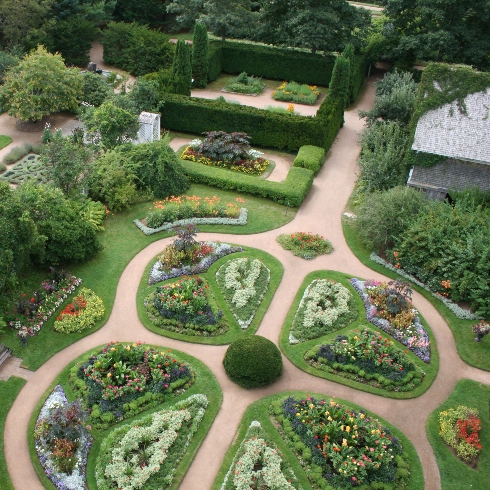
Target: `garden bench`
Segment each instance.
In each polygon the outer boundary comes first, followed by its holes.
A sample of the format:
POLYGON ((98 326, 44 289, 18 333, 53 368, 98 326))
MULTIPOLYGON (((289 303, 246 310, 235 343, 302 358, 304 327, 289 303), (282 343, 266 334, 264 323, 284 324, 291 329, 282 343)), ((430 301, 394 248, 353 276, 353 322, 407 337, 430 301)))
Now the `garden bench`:
POLYGON ((0 365, 9 358, 12 354, 12 350, 4 344, 0 344, 0 365))

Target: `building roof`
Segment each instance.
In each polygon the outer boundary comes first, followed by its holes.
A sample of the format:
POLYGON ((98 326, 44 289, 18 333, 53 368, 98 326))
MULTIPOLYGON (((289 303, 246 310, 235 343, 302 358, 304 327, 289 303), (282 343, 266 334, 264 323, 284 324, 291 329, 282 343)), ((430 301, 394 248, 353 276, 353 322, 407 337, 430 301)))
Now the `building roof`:
POLYGON ((461 111, 456 100, 451 103, 445 104, 438 108, 428 111, 421 116, 418 121, 412 147, 413 150, 455 158, 479 163, 490 164, 490 87, 485 90, 468 95, 464 100, 465 112, 461 111))
POLYGON ((478 188, 483 191, 490 191, 490 166, 460 161, 451 158, 432 167, 428 167, 414 166, 410 174, 407 185, 420 188, 437 193, 446 194, 448 189, 460 191, 470 188, 478 188))

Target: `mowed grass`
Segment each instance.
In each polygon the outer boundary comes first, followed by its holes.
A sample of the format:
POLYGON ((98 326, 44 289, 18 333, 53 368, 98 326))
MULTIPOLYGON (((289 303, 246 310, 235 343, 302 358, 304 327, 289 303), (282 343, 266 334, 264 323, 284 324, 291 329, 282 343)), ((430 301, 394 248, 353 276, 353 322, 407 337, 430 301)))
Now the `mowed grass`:
MULTIPOLYGON (((301 285, 289 310, 280 334, 279 343, 281 349, 289 360, 298 368, 312 375, 330 380, 356 389, 389 398, 404 399, 418 397, 430 387, 437 374, 439 363, 439 358, 437 348, 433 334, 430 328, 420 315, 421 321, 428 333, 431 344, 431 361, 428 365, 408 350, 407 355, 415 364, 425 371, 426 375, 423 382, 412 391, 402 392, 389 391, 378 388, 314 368, 307 363, 304 358, 306 352, 315 346, 331 342, 339 335, 346 335, 351 331, 356 329, 361 330, 365 327, 375 331, 379 331, 382 336, 393 338, 366 320, 365 310, 362 300, 349 282, 351 276, 340 272, 320 270, 308 274, 301 285), (343 328, 318 338, 294 344, 289 344, 289 335, 293 320, 306 287, 315 279, 329 279, 340 283, 348 289, 354 298, 358 312, 357 319, 343 328)), ((404 345, 393 339, 397 347, 402 350, 407 350, 404 345)))
POLYGON ((484 490, 490 490, 490 429, 489 412, 490 386, 467 379, 462 379, 457 384, 450 396, 428 417, 426 428, 429 441, 434 451, 439 469, 441 480, 441 490, 461 490, 465 489, 484 490), (480 440, 483 447, 479 455, 477 469, 473 469, 457 458, 449 449, 439 435, 439 413, 449 408, 455 408, 460 405, 478 409, 482 428, 479 434, 480 440))
MULTIPOLYGON (((53 331, 53 325, 57 314, 53 315, 45 324, 38 335, 29 338, 27 347, 22 346, 15 330, 9 328, 2 336, 2 340, 13 349, 15 355, 23 359, 22 366, 32 370, 37 369, 56 353, 82 338, 94 332, 103 326, 111 313, 119 279, 124 269, 137 253, 151 243, 171 235, 165 232, 146 236, 134 225, 133 220, 145 217, 153 202, 146 202, 135 205, 130 209, 109 216, 104 224, 106 230, 99 233, 100 240, 104 248, 95 256, 82 264, 65 266, 72 274, 83 279, 82 286, 92 289, 103 300, 105 308, 104 317, 89 329, 79 333, 63 334, 53 331)), ((198 228, 203 232, 227 233, 232 234, 256 234, 282 226, 294 218, 296 210, 259 197, 240 194, 200 185, 193 185, 186 194, 204 197, 216 195, 226 203, 235 200, 239 196, 246 200, 243 204, 249 211, 247 225, 242 226, 226 225, 206 225, 198 228)), ((48 277, 48 268, 31 269, 23 284, 23 292, 30 293, 39 288, 42 281, 48 277)))
POLYGON ((8 136, 4 135, 0 135, 0 150, 4 148, 10 144, 12 142, 12 138, 8 136))
MULTIPOLYGON (((474 320, 464 320, 460 319, 453 313, 440 301, 432 296, 429 292, 413 283, 410 283, 412 288, 426 298, 442 316, 450 328, 454 337, 458 354, 463 361, 470 365, 486 371, 490 371, 490 338, 485 337, 483 341, 478 343, 474 341, 475 335, 472 331, 471 326, 478 322, 474 320)), ((384 267, 376 263, 369 258, 371 252, 366 249, 360 241, 356 232, 354 224, 349 220, 343 217, 343 224, 344 236, 349 247, 354 254, 362 263, 371 269, 391 278, 410 282, 407 279, 384 267)))
POLYGON ((0 439, 0 488, 3 490, 14 490, 7 468, 4 451, 4 432, 6 419, 9 411, 18 394, 26 382, 24 379, 12 376, 6 381, 0 381, 0 433, 2 436, 0 439))

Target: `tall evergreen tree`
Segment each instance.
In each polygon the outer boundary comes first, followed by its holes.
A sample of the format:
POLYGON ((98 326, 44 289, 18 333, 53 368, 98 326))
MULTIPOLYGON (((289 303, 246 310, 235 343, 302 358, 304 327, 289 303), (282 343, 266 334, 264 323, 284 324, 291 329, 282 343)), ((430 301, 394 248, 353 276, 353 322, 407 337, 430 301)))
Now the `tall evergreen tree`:
POLYGON ((328 97, 333 99, 335 98, 341 100, 344 108, 349 104, 349 86, 350 64, 350 60, 340 55, 336 60, 333 68, 331 80, 329 86, 329 90, 328 97))
POLYGON ((207 84, 208 58, 208 36, 206 27, 200 23, 196 23, 194 31, 192 54, 192 71, 194 82, 194 86, 198 88, 205 88, 207 84))
POLYGON ((348 59, 350 63, 349 78, 349 83, 348 102, 350 103, 354 102, 353 85, 354 80, 353 79, 353 75, 355 56, 354 47, 352 44, 348 44, 345 48, 342 53, 342 57, 348 59))
POLYGON ((174 93, 191 96, 192 71, 190 57, 190 48, 184 41, 178 40, 176 47, 172 69, 171 79, 172 91, 174 93))

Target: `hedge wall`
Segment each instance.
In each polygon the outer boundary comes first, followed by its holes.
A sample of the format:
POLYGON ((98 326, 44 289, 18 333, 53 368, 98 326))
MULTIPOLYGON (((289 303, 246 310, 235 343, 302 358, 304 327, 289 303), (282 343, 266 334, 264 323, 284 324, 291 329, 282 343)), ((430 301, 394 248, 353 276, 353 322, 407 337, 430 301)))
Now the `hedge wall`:
POLYGON ((281 204, 287 204, 293 207, 298 207, 302 202, 308 193, 312 185, 314 177, 314 173, 308 169, 296 167, 291 167, 285 181, 281 182, 274 182, 265 180, 258 177, 239 173, 230 170, 207 166, 192 161, 180 160, 184 171, 192 182, 205 184, 211 186, 260 196, 271 199, 281 204))
POLYGON ((245 72, 250 75, 271 79, 294 81, 314 85, 328 86, 336 56, 329 54, 325 56, 297 50, 260 45, 260 44, 226 41, 222 46, 222 70, 227 73, 234 74, 245 72))
POLYGON ((208 50, 208 58, 209 62, 208 69, 208 81, 213 81, 217 79, 219 75, 222 71, 222 62, 221 64, 222 56, 222 47, 221 43, 214 43, 210 42, 208 50))
POLYGON ((325 160, 325 150, 320 147, 312 145, 305 145, 300 148, 298 154, 295 159, 293 163, 294 167, 306 168, 312 170, 316 175, 321 168, 325 160))
MULTIPOLYGON (((251 138, 253 146, 272 147, 282 150, 297 151, 302 145, 315 145, 324 147, 325 139, 325 124, 315 117, 307 116, 298 116, 276 113, 248 106, 235 105, 220 101, 181 96, 173 94, 165 94, 163 99, 164 105, 162 113, 162 127, 173 130, 198 134, 208 131, 221 130, 229 133, 234 132, 246 132, 251 138)), ((338 130, 338 125, 335 134, 338 130)))

